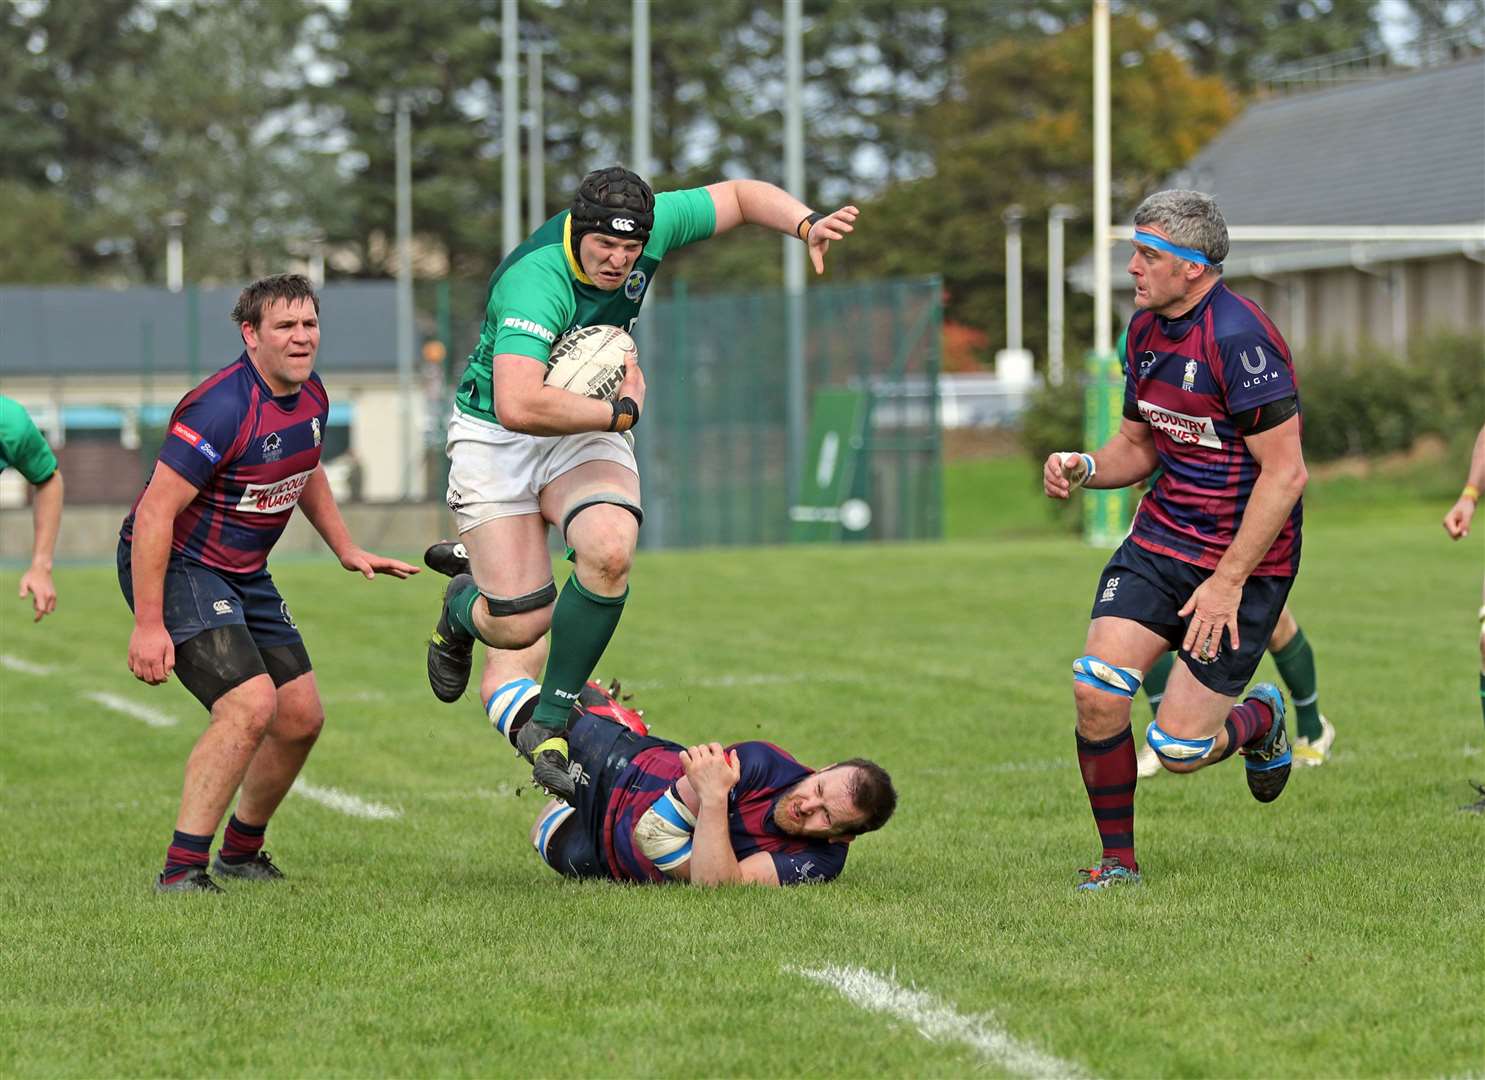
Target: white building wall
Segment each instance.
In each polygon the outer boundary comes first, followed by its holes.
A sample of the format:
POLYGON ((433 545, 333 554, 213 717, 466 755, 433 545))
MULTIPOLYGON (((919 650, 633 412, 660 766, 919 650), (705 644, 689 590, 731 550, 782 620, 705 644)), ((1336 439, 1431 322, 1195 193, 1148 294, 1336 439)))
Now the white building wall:
MULTIPOLYGON (((339 373, 323 377, 333 403, 347 403, 352 407, 350 443, 361 469, 361 495, 366 501, 394 501, 404 498, 404 456, 408 457, 407 499, 420 500, 428 496, 425 426, 431 421, 441 428, 442 419, 433 414, 421 388, 416 387, 409 408, 410 446, 404 451, 401 439, 402 425, 399 388, 396 373, 339 373)), ((26 407, 53 442, 58 441, 58 418, 68 406, 99 406, 119 409, 132 416, 145 403, 172 408, 196 383, 174 373, 146 381, 137 375, 125 376, 73 375, 54 377, 39 375, 7 376, 0 380, 0 390, 26 407)), ((130 503, 137 493, 132 475, 125 485, 121 480, 120 503, 130 503)), ((442 439, 437 438, 431 452, 441 454, 442 439)), ((122 438, 129 447, 132 431, 126 427, 122 438)), ((13 493, 0 490, 0 498, 13 493)))

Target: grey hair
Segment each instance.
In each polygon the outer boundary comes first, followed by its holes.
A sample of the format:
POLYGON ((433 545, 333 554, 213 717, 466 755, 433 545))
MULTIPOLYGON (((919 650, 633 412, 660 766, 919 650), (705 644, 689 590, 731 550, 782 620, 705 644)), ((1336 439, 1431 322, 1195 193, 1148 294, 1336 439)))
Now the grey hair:
POLYGON ((1216 201, 1211 195, 1193 190, 1172 189, 1155 193, 1147 197, 1134 212, 1133 222, 1135 226, 1154 224, 1164 230, 1174 244, 1203 252, 1218 274, 1230 248, 1228 228, 1216 201))

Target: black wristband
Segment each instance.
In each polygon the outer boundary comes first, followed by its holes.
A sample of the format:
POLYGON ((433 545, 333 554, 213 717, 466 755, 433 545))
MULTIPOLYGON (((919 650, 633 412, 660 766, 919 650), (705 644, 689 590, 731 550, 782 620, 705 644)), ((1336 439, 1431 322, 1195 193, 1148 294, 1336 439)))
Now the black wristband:
POLYGON ((636 426, 640 415, 638 405, 632 398, 625 396, 612 403, 613 415, 608 430, 612 432, 621 432, 629 430, 636 426))
POLYGON ((818 212, 812 212, 807 215, 796 225, 795 232, 796 236, 804 242, 808 242, 809 230, 801 231, 807 224, 812 229, 813 225, 828 215, 818 212))

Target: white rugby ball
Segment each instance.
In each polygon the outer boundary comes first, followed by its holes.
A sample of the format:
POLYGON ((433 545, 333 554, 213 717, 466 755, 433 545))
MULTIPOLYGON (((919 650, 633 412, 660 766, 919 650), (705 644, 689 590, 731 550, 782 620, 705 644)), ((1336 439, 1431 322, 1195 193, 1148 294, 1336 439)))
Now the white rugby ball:
POLYGON ((608 325, 597 325, 574 329, 559 339, 552 348, 545 377, 546 383, 586 397, 614 401, 625 376, 625 356, 636 348, 629 334, 619 327, 608 325))

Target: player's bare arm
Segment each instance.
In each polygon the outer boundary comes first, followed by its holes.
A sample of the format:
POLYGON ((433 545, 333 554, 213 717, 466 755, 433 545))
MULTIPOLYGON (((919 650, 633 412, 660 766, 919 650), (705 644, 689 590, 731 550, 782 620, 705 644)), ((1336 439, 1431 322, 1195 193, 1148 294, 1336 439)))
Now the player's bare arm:
POLYGON ((164 682, 174 666, 174 647, 164 623, 163 602, 165 572, 169 561, 174 524, 177 517, 197 496, 199 489, 163 462, 157 462, 153 475, 136 511, 131 555, 135 624, 129 640, 128 667, 137 678, 152 685, 164 682))
POLYGON ((420 568, 401 561, 367 552, 354 543, 337 505, 323 466, 317 464, 299 500, 299 506, 307 518, 345 569, 362 574, 370 580, 380 573, 403 579, 420 572, 420 568))
POLYGON ((1465 486, 1456 502, 1446 514, 1443 521, 1443 527, 1452 539, 1457 540, 1467 536, 1481 493, 1485 488, 1485 426, 1482 427, 1474 444, 1465 486))
POLYGON ((1150 477, 1158 464, 1158 457, 1148 424, 1125 417, 1113 438, 1096 452, 1058 451, 1049 456, 1044 464, 1044 493, 1054 499, 1067 499, 1074 487, 1082 486, 1095 489, 1113 489, 1126 487, 1150 477))
POLYGON ((753 224, 798 237, 806 243, 810 259, 817 275, 824 273, 824 257, 832 241, 841 240, 852 231, 860 210, 853 205, 844 206, 828 214, 817 215, 812 209, 782 189, 763 181, 744 179, 720 182, 706 187, 716 208, 716 227, 713 235, 719 235, 741 224, 753 224))
POLYGON ((35 622, 55 611, 57 595, 52 578, 53 558, 60 525, 64 496, 64 485, 61 470, 57 470, 35 487, 33 502, 33 531, 32 560, 20 580, 18 593, 20 597, 32 596, 35 622))
POLYGON ((743 880, 738 862, 731 845, 728 823, 728 796, 740 777, 740 768, 735 758, 728 755, 718 742, 694 746, 679 753, 686 776, 699 802, 689 877, 692 884, 711 885, 736 884, 743 880))
MULTIPOLYGON (((534 436, 553 436, 609 430, 614 418, 613 406, 607 401, 590 398, 545 383, 546 366, 539 360, 515 354, 498 354, 493 361, 493 383, 497 417, 506 429, 534 436)), ((631 353, 626 363, 626 377, 616 397, 631 397, 642 413, 646 388, 637 356, 631 353)))
POLYGON ((686 877, 692 884, 707 885, 743 884, 749 880, 733 851, 728 824, 728 796, 740 778, 740 766, 734 755, 729 755, 718 742, 694 746, 681 752, 680 757, 688 781, 699 802, 691 856, 686 877))
POLYGON ((1211 639, 1211 651, 1216 651, 1224 625, 1228 630, 1233 648, 1240 647, 1237 616, 1243 585, 1275 540, 1303 491, 1308 479, 1300 439, 1299 416, 1293 416, 1277 426, 1243 439, 1261 469, 1234 539, 1210 577, 1198 587, 1178 613, 1183 616, 1192 615, 1182 647, 1195 652, 1199 644, 1211 639))

